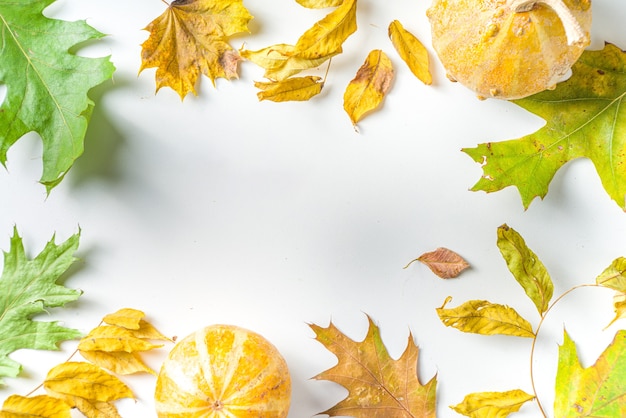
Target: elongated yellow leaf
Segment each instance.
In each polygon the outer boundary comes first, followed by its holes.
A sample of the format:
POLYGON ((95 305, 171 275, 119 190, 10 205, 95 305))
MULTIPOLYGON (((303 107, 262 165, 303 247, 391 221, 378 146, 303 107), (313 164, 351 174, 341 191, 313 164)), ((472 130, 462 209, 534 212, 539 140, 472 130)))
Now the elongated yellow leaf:
POLYGON ((357 30, 356 15, 357 0, 345 0, 342 5, 334 10, 321 20, 317 22, 299 38, 295 46, 298 54, 301 58, 310 59, 318 59, 322 57, 327 57, 338 52, 346 39, 357 30))
POLYGON ((138 353, 130 353, 122 351, 113 352, 97 351, 85 351, 79 350, 80 354, 87 360, 99 366, 117 374, 125 375, 144 372, 156 375, 156 372, 144 363, 138 353))
POLYGON ((510 414, 519 410, 523 404, 534 399, 535 397, 521 390, 518 389, 504 392, 486 392, 469 394, 464 398, 463 403, 450 407, 456 412, 462 415, 474 418, 505 418, 510 414))
POLYGON ((371 111, 380 106, 388 90, 389 90, 394 73, 391 62, 384 52, 380 50, 373 50, 368 55, 364 63, 358 71, 355 77, 348 85, 344 93, 344 108, 354 125, 363 118, 366 113, 371 111))
POLYGON ((239 51, 242 57, 251 61, 265 69, 264 77, 270 80, 277 81, 282 81, 305 70, 311 69, 319 66, 334 56, 341 52, 341 48, 330 55, 314 59, 303 58, 299 55, 294 45, 282 44, 278 44, 254 51, 244 50, 239 51))
POLYGON ((289 78, 283 81, 277 82, 255 82, 255 86, 261 90, 257 95, 260 101, 267 100, 278 102, 291 101, 305 101, 321 92, 324 83, 320 81, 322 78, 315 76, 309 76, 305 77, 289 78))
POLYGON ((140 328, 140 321, 145 317, 145 313, 139 310, 130 308, 123 308, 113 313, 105 315, 102 321, 108 324, 128 329, 135 330, 140 328))
POLYGON ((113 403, 109 402, 101 402, 74 396, 66 396, 64 399, 88 418, 121 418, 121 416, 113 403))
POLYGON ((298 4, 304 7, 312 9, 317 9, 340 6, 345 0, 296 0, 298 4))
POLYGON ((493 335, 497 334, 532 338, 535 336, 531 325, 512 308, 505 305, 496 304, 482 300, 470 300, 455 308, 448 309, 444 307, 451 299, 449 296, 442 307, 437 309, 437 313, 441 320, 446 326, 450 326, 458 329, 464 332, 486 335, 493 335))
POLYGON ((388 28, 388 34, 391 41, 399 55, 404 61, 414 75, 426 85, 432 84, 432 76, 430 72, 428 51, 420 41, 415 36, 405 29, 399 21, 393 20, 388 28))
POLYGON ((48 373, 43 385, 47 392, 52 395, 73 396, 99 402, 108 402, 123 398, 134 398, 132 391, 118 378, 106 372, 98 366, 85 362, 65 362, 51 369, 48 373))
POLYGON ((626 257, 619 257, 613 261, 611 265, 604 270, 596 279, 596 284, 603 286, 608 287, 622 293, 626 293, 626 257))
POLYGON ((0 412, 0 418, 71 418, 70 406, 60 399, 45 395, 41 395, 30 397, 26 397, 18 395, 11 395, 4 401, 2 409, 0 412))
POLYGON ((79 342, 78 349, 82 351, 98 351, 115 352, 122 351, 127 352, 148 351, 163 346, 159 344, 154 344, 144 339, 136 337, 131 330, 111 325, 104 325, 95 328, 79 342))

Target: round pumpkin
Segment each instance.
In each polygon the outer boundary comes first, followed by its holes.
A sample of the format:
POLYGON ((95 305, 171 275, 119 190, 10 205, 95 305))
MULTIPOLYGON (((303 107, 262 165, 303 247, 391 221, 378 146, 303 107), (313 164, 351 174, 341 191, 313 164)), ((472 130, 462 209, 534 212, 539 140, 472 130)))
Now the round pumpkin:
POLYGON ((186 417, 191 418, 227 417, 232 418, 283 418, 287 416, 290 404, 291 382, 286 362, 276 348, 268 340, 256 333, 233 325, 212 325, 199 330, 181 340, 175 345, 162 365, 156 382, 155 401, 158 418, 186 417))
POLYGON ((590 43, 591 13, 591 0, 435 0, 426 13, 431 24, 433 46, 450 79, 459 82, 474 91, 481 98, 517 99, 552 88, 560 81, 590 43))

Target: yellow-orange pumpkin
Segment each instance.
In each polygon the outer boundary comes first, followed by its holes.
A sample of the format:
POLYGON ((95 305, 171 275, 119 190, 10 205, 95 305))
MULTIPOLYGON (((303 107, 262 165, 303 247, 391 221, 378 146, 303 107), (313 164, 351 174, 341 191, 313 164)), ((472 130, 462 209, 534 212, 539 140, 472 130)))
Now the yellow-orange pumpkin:
POLYGON ((291 392, 291 381, 286 362, 276 348, 261 335, 239 327, 228 325, 212 325, 197 331, 178 342, 162 365, 156 384, 155 399, 158 418, 207 418, 211 417, 248 418, 286 418, 289 409, 291 392))
POLYGON ((476 92, 480 98, 514 99, 524 97, 554 87, 563 77, 590 43, 589 34, 591 26, 591 0, 435 0, 427 12, 432 31, 432 44, 450 79, 457 81, 476 92))

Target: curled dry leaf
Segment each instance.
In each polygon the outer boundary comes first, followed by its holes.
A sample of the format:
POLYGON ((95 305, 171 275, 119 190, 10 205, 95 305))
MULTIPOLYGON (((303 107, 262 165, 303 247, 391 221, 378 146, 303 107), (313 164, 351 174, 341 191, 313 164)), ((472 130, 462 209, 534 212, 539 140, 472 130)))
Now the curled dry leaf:
POLYGON ((469 267, 469 264, 459 255, 453 251, 443 247, 439 247, 434 251, 425 253, 408 263, 405 267, 406 268, 414 262, 417 261, 421 262, 431 269, 431 271, 439 277, 443 279, 455 278, 463 271, 469 267))
POLYGON ((394 75, 394 71, 391 62, 385 53, 380 50, 372 50, 368 55, 364 63, 359 69, 355 77, 348 85, 344 93, 344 109, 349 116, 354 126, 369 112, 380 106, 391 85, 394 75))
POLYGON ((247 25, 252 16, 243 5, 241 0, 174 0, 162 15, 151 22, 145 29, 150 32, 148 39, 142 44, 140 72, 147 68, 156 67, 156 88, 169 87, 176 91, 182 99, 190 92, 196 94, 195 87, 200 74, 204 74, 214 83, 217 78, 233 79, 238 77, 237 71, 240 55, 228 43, 229 37, 235 34, 248 31, 247 25))
POLYGON ((429 67, 429 57, 428 52, 424 45, 411 33, 405 29, 399 21, 393 20, 388 28, 388 35, 393 45, 400 56, 408 66, 413 74, 426 85, 432 84, 432 76, 429 67))
POLYGON ((474 418, 505 418, 510 414, 518 411, 524 403, 535 399, 535 396, 518 389, 504 392, 488 392, 474 393, 467 395, 461 403, 451 407, 456 412, 462 415, 474 418))
POLYGON ((312 97, 320 93, 323 87, 324 83, 320 77, 314 76, 289 78, 285 80, 277 82, 255 82, 255 86, 261 90, 256 94, 260 101, 264 100, 268 100, 276 102, 291 101, 307 101, 312 97))

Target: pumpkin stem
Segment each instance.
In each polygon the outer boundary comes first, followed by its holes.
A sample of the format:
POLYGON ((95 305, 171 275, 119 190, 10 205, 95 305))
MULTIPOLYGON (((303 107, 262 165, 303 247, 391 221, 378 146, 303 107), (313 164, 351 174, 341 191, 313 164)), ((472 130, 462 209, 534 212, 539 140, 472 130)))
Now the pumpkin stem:
POLYGON ((513 10, 518 13, 531 11, 535 7, 537 3, 542 3, 553 9, 561 21, 562 22, 569 45, 582 45, 586 43, 586 35, 576 18, 562 0, 513 0, 511 3, 513 10))

